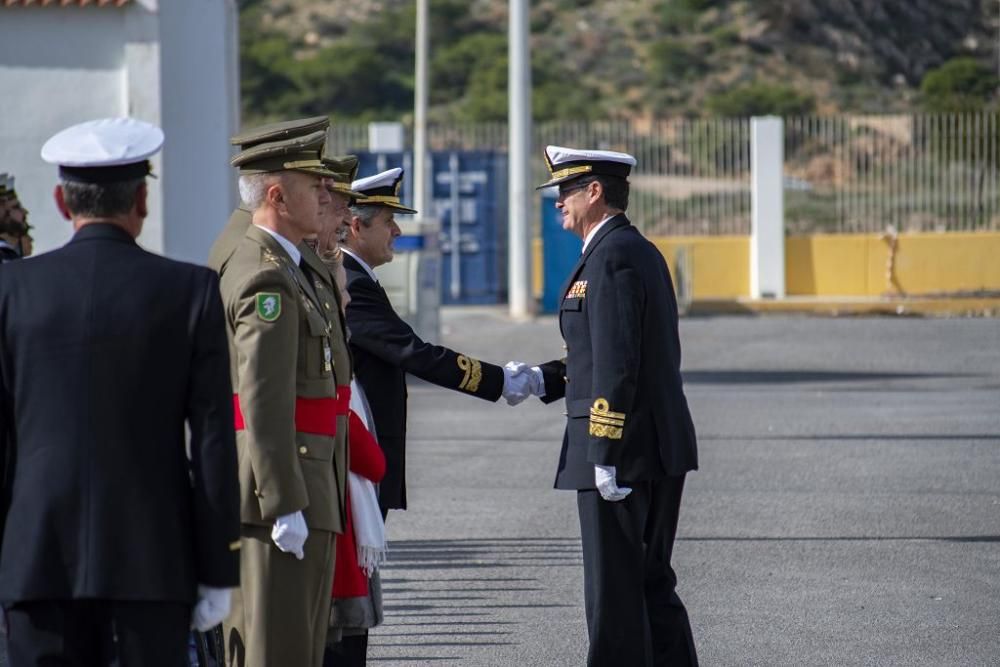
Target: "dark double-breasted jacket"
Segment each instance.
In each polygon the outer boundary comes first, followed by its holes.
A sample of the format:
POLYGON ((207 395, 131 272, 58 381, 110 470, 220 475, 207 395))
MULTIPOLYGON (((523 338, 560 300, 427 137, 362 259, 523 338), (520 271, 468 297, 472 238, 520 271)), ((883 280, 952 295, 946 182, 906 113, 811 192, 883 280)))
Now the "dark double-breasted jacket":
POLYGON ((2 537, 0 544, 0 601, 87 598, 192 602, 199 584, 229 588, 239 584, 239 502, 228 350, 217 277, 209 269, 166 259, 141 249, 127 232, 108 223, 84 225, 64 248, 0 267, 0 458, 3 462, 2 537))
POLYGON ((501 396, 504 383, 503 369, 444 347, 423 341, 394 310, 384 290, 353 257, 345 253, 344 261, 347 277, 347 286, 351 299, 347 307, 347 323, 351 333, 350 345, 353 353, 355 374, 369 402, 379 442, 387 458, 387 470, 379 488, 379 498, 382 509, 406 509, 405 471, 405 440, 407 391, 405 375, 409 373, 431 383, 494 402, 501 396))
POLYGON ((681 383, 677 306, 669 271, 660 251, 620 214, 606 222, 590 241, 563 288, 558 321, 566 348, 566 358, 542 364, 546 391, 543 402, 566 398, 567 424, 554 486, 565 489, 593 489, 595 464, 616 466, 618 480, 623 484, 681 474, 697 468, 696 435, 681 383))

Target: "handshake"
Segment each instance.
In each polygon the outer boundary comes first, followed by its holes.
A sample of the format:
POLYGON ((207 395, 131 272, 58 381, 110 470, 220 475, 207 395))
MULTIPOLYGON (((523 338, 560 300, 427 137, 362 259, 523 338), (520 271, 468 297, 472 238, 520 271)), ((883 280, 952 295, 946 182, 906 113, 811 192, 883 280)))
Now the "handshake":
POLYGON ((532 395, 541 397, 545 395, 544 379, 541 369, 537 366, 530 366, 521 362, 510 361, 503 367, 504 375, 504 385, 502 394, 509 405, 513 406, 519 404, 532 395))

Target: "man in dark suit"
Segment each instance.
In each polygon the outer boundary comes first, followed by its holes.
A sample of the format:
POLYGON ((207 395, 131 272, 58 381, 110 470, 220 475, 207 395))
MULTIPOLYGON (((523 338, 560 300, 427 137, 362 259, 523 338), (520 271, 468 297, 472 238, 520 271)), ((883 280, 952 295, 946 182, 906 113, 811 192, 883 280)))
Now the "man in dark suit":
POLYGON ((352 206, 352 217, 342 246, 350 301, 346 309, 348 326, 351 332, 350 346, 355 360, 355 374, 369 401, 379 441, 387 459, 387 470, 379 489, 379 501, 384 515, 391 509, 406 509, 405 445, 407 390, 405 376, 409 373, 431 383, 490 401, 497 401, 502 395, 513 405, 529 395, 529 374, 522 373, 523 365, 512 362, 503 367, 487 363, 444 347, 423 341, 395 312, 373 269, 390 261, 393 256, 393 241, 401 234, 393 212, 417 213, 400 203, 399 193, 404 171, 396 168, 353 182, 351 189, 363 195, 352 206))
POLYGON ((0 595, 7 616, 9 661, 12 666, 44 664, 173 666, 184 664, 189 627, 205 630, 219 623, 228 611, 231 588, 239 584, 239 502, 227 341, 217 278, 209 269, 169 260, 142 250, 135 242, 147 213, 148 157, 158 151, 164 138, 158 127, 126 118, 86 122, 54 135, 41 151, 44 160, 60 165, 60 183, 54 194, 59 211, 74 223, 75 237, 64 247, 36 258, 0 266, 0 460, 2 464, 0 595))
POLYGON ((668 268, 660 252, 627 220, 628 176, 635 160, 628 154, 606 151, 581 151, 549 145, 545 156, 552 178, 540 187, 560 187, 556 206, 563 215, 563 228, 584 239, 583 253, 564 286, 559 321, 568 356, 532 369, 534 388, 546 403, 566 397, 567 423, 555 484, 556 488, 577 490, 584 560, 585 600, 590 641, 588 666, 696 665, 697 660, 687 613, 675 591, 676 581, 671 558, 685 473, 697 468, 696 436, 682 387, 676 301, 668 268))

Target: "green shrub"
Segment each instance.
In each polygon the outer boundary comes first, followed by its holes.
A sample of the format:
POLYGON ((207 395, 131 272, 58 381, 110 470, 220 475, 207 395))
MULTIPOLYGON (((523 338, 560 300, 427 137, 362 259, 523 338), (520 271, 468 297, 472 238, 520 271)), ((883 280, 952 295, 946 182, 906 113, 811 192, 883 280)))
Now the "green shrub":
POLYGON ((995 93, 999 81, 992 70, 973 58, 961 57, 951 59, 939 67, 926 73, 921 83, 922 104, 929 112, 958 112, 975 111, 984 108, 995 93))
POLYGON ((709 111, 718 115, 733 117, 772 115, 786 116, 808 114, 815 109, 815 101, 811 94, 801 92, 788 85, 757 82, 711 95, 707 100, 709 111))

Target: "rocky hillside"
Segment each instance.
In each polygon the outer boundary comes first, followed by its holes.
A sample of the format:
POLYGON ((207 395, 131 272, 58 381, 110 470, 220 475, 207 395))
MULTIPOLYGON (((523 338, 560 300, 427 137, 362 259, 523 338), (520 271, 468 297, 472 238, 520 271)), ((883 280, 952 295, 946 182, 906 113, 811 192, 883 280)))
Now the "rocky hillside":
MULTIPOLYGON (((970 56, 996 72, 998 60, 998 3, 994 0, 533 0, 531 4, 535 116, 540 119, 579 118, 648 118, 681 114, 736 113, 748 105, 761 104, 774 111, 864 112, 905 111, 920 105, 920 83, 927 72, 958 56, 970 56)), ((343 118, 406 117, 412 107, 414 0, 241 0, 242 50, 245 116, 256 119, 292 113, 322 113, 334 108, 343 118)), ((506 114, 506 0, 432 0, 432 115, 439 120, 501 120, 506 114)))

